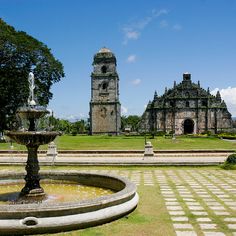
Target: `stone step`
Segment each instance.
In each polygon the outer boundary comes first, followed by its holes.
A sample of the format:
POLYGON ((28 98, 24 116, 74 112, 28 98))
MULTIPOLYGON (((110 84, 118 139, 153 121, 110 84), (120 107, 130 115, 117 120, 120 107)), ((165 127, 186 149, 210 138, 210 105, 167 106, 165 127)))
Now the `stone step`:
MULTIPOLYGON (((200 157, 196 158, 188 157, 183 158, 175 157, 170 158, 144 157, 138 157, 132 158, 134 157, 120 158, 102 158, 96 157, 92 158, 92 157, 87 158, 85 157, 81 158, 73 157, 58 157, 54 159, 51 157, 44 157, 39 158, 40 165, 68 165, 91 166, 132 166, 136 165, 145 166, 158 166, 175 165, 180 166, 197 165, 197 166, 201 165, 205 166, 210 165, 218 165, 224 162, 225 158, 219 157, 200 157)), ((27 158, 25 157, 17 158, 0 158, 0 165, 20 165, 24 166, 27 158)))
MULTIPOLYGON (((103 153, 105 154, 100 154, 92 153, 94 154, 76 153, 60 153, 59 152, 58 157, 65 157, 63 158, 70 157, 95 157, 124 157, 122 158, 129 157, 141 157, 144 155, 139 153, 135 154, 128 153, 126 154, 118 154, 120 153, 113 154, 109 153, 111 154, 103 153)), ((154 156, 157 157, 167 157, 165 158, 172 157, 180 157, 178 158, 185 157, 214 157, 212 156, 221 157, 225 157, 225 158, 231 153, 155 153, 154 156)), ((1 153, 0 155, 0 159, 2 157, 27 157, 27 154, 25 153, 1 153)), ((45 157, 46 155, 46 153, 39 153, 38 156, 41 157, 45 157)))

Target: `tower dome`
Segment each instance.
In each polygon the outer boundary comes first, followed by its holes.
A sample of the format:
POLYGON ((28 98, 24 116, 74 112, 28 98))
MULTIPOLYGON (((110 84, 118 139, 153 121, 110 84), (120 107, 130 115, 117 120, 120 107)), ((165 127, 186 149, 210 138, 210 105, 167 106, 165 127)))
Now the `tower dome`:
POLYGON ((93 65, 99 63, 114 63, 116 66, 116 58, 114 54, 111 50, 105 47, 102 47, 94 56, 94 58, 93 65))
POLYGON ((100 49, 98 53, 111 53, 111 50, 105 47, 104 47, 100 49))

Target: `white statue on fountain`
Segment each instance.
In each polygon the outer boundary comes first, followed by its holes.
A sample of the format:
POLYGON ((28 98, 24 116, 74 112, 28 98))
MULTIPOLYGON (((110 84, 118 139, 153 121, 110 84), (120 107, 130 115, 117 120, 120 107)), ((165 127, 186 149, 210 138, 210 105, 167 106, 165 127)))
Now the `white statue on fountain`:
POLYGON ((29 93, 28 104, 31 106, 35 106, 36 104, 35 100, 34 99, 34 91, 35 87, 34 78, 34 74, 31 72, 30 72, 28 77, 29 87, 29 93))

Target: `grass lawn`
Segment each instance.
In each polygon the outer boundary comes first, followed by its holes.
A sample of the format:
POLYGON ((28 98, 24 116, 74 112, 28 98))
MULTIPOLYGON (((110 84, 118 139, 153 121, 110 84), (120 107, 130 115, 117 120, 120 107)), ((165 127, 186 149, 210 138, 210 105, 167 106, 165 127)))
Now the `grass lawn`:
MULTIPOLYGON (((222 170, 218 167, 77 167, 68 167, 64 166, 58 167, 43 167, 40 169, 69 170, 95 170, 101 172, 105 171, 111 173, 115 171, 119 175, 127 173, 132 182, 132 175, 140 175, 140 180, 138 186, 138 193, 140 198, 138 206, 132 213, 127 216, 112 222, 99 226, 86 229, 55 234, 59 236, 75 236, 79 235, 84 236, 131 236, 135 235, 140 236, 175 236, 174 224, 168 211, 164 195, 165 189, 160 189, 168 185, 168 190, 172 191, 176 202, 183 208, 185 215, 188 219, 187 223, 192 225, 194 231, 199 235, 203 235, 203 231, 200 226, 200 224, 197 220, 198 217, 205 217, 203 216, 196 216, 192 214, 179 192, 183 187, 192 194, 192 198, 202 206, 207 213, 207 217, 211 219, 212 223, 216 225, 216 229, 211 230, 211 232, 221 232, 227 235, 232 235, 232 230, 229 229, 224 221, 225 216, 217 215, 212 211, 203 199, 194 188, 190 186, 193 180, 197 183, 211 195, 213 199, 224 206, 229 215, 226 217, 236 217, 236 210, 232 210, 225 204, 223 200, 218 198, 216 194, 209 189, 200 181, 207 181, 220 188, 219 182, 226 184, 227 183, 226 178, 230 176, 231 180, 235 182, 228 185, 236 184, 236 171, 232 170, 228 171, 222 170), (153 184, 154 185, 150 186, 145 181, 146 175, 151 173, 153 184), (190 179, 184 179, 186 175, 190 175, 190 179), (209 179, 213 176, 214 183, 209 179), (201 176, 201 179, 195 177, 196 175, 201 176), (163 182, 162 177, 165 177, 166 181, 163 182), (155 177, 159 173, 159 177, 155 177)), ((5 166, 0 168, 0 171, 8 171, 23 170, 24 167, 5 166)), ((228 192, 229 196, 233 201, 236 201, 236 194, 228 192)), ((227 192, 222 186, 222 192, 227 192)), ((47 234, 51 236, 54 234, 47 234)))
MULTIPOLYGON (((109 136, 105 135, 99 136, 72 136, 64 135, 56 138, 56 143, 59 150, 144 150, 144 137, 140 136, 109 136)), ((152 142, 154 150, 183 149, 187 150, 196 149, 236 149, 236 142, 225 141, 218 138, 212 137, 199 137, 201 138, 183 137, 180 136, 173 140, 170 138, 159 137, 155 137, 155 139, 146 139, 152 142)), ((10 143, 0 143, 0 150, 5 149, 10 149, 10 143)), ((14 143, 14 150, 24 150, 26 147, 14 143)), ((43 145, 42 149, 46 149, 48 147, 43 145)))

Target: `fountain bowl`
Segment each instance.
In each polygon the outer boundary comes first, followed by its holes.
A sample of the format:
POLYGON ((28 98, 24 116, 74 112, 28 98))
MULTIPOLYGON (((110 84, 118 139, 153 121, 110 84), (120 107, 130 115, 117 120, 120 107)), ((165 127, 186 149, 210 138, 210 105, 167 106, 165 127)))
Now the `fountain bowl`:
MULTIPOLYGON (((100 197, 89 200, 85 200, 76 202, 54 203, 37 203, 6 205, 1 205, 0 212, 0 235, 23 235, 49 233, 53 233, 80 229, 98 225, 112 221, 121 217, 133 211, 137 206, 139 197, 136 191, 136 185, 125 178, 106 174, 103 175, 99 174, 86 173, 77 171, 40 171, 41 179, 62 180, 67 180, 76 182, 76 183, 85 185, 106 188, 113 190, 113 194, 100 197)), ((7 173, 0 173, 0 178, 6 180, 19 180, 24 177, 25 173, 16 173, 11 172, 7 173)))
POLYGON ((18 143, 24 145, 31 145, 38 146, 50 143, 52 141, 56 138, 56 136, 60 135, 60 132, 52 131, 5 131, 5 134, 12 139, 18 143))
POLYGON ((18 110, 17 113, 20 117, 22 119, 38 119, 50 113, 46 108, 42 107, 33 106, 29 106, 27 107, 23 107, 18 110))

